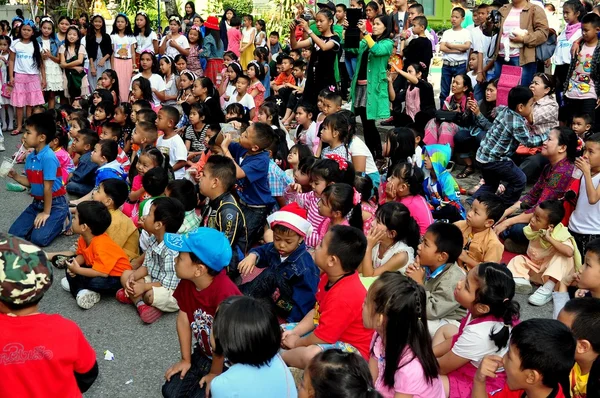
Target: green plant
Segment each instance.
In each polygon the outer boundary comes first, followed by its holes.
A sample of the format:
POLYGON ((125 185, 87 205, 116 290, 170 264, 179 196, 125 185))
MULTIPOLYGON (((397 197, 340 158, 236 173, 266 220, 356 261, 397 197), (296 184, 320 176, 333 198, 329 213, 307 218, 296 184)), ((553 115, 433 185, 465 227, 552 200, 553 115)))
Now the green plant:
POLYGON ((451 28, 451 24, 448 20, 447 22, 434 22, 429 24, 429 28, 430 28, 435 31, 438 35, 440 35, 446 30, 451 28))
POLYGON ((236 11, 237 14, 240 15, 251 14, 253 9, 253 5, 252 0, 223 0, 222 5, 223 10, 230 8, 236 11))

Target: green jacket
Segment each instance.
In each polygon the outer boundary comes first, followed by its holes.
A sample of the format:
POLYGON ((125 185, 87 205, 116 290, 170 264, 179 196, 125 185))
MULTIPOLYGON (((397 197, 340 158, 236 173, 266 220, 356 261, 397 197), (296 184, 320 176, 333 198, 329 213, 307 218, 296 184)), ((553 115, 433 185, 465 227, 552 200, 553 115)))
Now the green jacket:
MULTIPOLYGON (((368 56, 367 73, 367 102, 366 107, 367 119, 371 120, 386 119, 390 117, 390 104, 386 69, 388 62, 393 50, 394 44, 391 39, 384 39, 375 43, 371 48, 368 56)), ((352 109, 354 112, 354 103, 358 73, 360 69, 363 53, 369 48, 367 43, 364 38, 360 43, 355 74, 352 81, 350 94, 352 98, 352 109)))

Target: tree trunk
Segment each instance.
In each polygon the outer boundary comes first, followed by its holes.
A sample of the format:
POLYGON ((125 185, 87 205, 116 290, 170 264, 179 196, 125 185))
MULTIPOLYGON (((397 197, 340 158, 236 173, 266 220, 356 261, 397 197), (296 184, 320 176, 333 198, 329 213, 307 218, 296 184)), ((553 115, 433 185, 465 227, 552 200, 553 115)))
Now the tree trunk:
POLYGON ((164 0, 164 9, 166 14, 167 20, 170 16, 175 15, 180 16, 179 10, 177 8, 177 4, 176 0, 164 0))

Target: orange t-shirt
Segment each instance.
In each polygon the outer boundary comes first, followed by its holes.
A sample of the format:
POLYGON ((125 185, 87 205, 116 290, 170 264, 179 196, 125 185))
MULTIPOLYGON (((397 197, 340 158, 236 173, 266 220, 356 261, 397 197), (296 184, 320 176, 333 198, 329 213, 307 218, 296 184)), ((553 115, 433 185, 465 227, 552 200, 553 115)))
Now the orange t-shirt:
POLYGON ((93 238, 88 247, 83 237, 79 237, 76 254, 83 256, 86 265, 91 266, 93 270, 113 276, 121 276, 125 270, 132 270, 131 266, 127 256, 122 248, 115 243, 106 233, 93 238))
POLYGON ((295 85, 296 85, 295 77, 291 74, 290 74, 286 76, 284 73, 280 73, 275 79, 273 84, 277 85, 278 86, 284 85, 285 83, 289 83, 295 85))

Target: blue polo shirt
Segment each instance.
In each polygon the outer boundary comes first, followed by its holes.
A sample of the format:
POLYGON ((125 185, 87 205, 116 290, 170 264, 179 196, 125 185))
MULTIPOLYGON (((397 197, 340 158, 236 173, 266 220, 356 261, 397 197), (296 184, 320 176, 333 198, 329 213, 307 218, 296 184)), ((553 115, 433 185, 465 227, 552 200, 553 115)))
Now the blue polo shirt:
POLYGON ((244 178, 237 180, 237 188, 240 199, 247 204, 257 206, 274 204, 275 201, 271 194, 268 177, 269 163, 270 159, 267 150, 251 156, 245 156, 247 152, 240 144, 234 142, 229 145, 229 149, 235 161, 242 169, 246 175, 244 178))
POLYGON ((58 160, 53 150, 47 144, 40 152, 33 152, 27 156, 25 164, 25 170, 27 178, 30 183, 31 187, 30 195, 37 200, 43 200, 44 192, 44 181, 53 181, 52 194, 52 198, 65 195, 66 191, 62 177, 62 170, 58 160))

